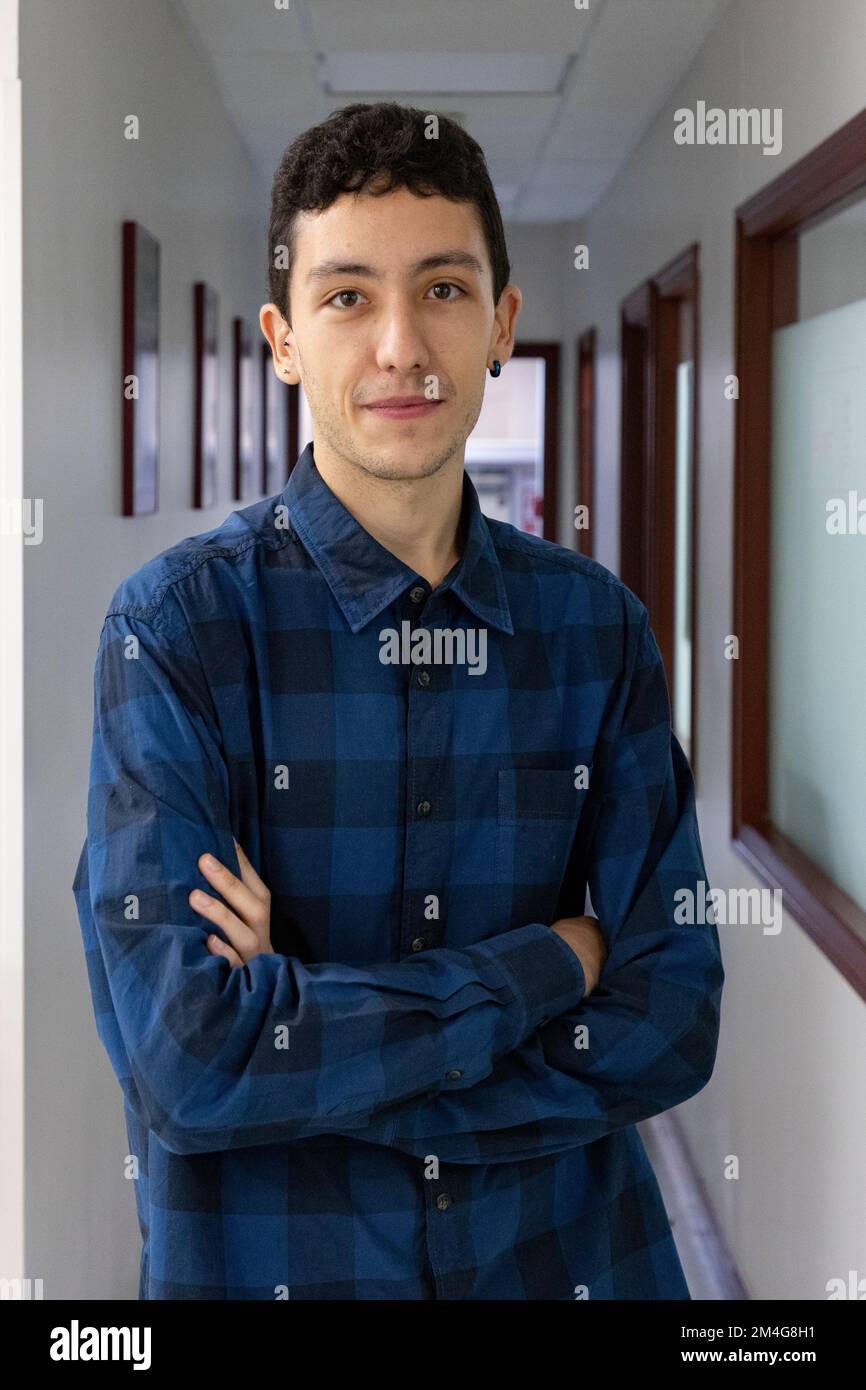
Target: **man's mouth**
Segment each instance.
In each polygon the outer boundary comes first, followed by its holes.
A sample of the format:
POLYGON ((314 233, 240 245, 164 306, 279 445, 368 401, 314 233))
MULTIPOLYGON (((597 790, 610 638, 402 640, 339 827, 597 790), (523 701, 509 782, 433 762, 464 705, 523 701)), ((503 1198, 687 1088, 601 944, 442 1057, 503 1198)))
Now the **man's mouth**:
POLYGON ((430 399, 423 396, 405 396, 403 397, 390 397, 368 404, 364 408, 381 416, 390 418, 407 419, 419 418, 429 414, 444 402, 439 399, 430 399))

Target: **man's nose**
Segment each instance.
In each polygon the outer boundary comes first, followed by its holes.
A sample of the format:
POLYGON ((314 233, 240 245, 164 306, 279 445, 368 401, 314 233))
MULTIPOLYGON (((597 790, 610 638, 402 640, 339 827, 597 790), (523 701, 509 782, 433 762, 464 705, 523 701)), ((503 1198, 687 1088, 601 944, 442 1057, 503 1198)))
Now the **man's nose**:
POLYGON ((376 350, 378 368, 382 370, 396 369, 401 372, 423 369, 430 358, 420 319, 420 310, 401 301, 390 304, 384 308, 378 328, 376 350))

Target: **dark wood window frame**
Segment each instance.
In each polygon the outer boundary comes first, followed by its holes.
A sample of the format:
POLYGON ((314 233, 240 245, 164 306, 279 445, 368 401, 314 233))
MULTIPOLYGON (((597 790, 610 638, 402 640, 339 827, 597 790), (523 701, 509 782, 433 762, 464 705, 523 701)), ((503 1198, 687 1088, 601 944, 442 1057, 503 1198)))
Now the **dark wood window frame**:
POLYGON ((578 505, 586 505, 588 510, 588 527, 576 530, 576 550, 592 557, 595 547, 594 517, 597 426, 596 413, 597 379, 596 353, 597 335, 595 327, 591 327, 577 339, 575 387, 576 501, 578 505))
POLYGON ((558 543, 559 420, 560 396, 560 343, 547 341, 522 341, 514 345, 512 356, 517 357, 542 357, 545 361, 544 465, 543 478, 543 506, 542 521, 543 537, 558 543))
POLYGON ((628 296, 620 308, 621 373, 620 577, 645 602, 664 663, 672 700, 675 655, 674 608, 675 560, 676 434, 675 369, 680 358, 682 314, 686 313, 692 360, 694 364, 691 433, 691 500, 689 520, 691 534, 690 603, 691 668, 690 675, 691 733, 689 760, 696 786, 698 782, 698 636, 697 605, 699 485, 700 280, 698 243, 693 243, 628 296))
POLYGON ((769 820, 769 610, 770 588, 771 348, 773 331, 798 319, 798 234, 866 197, 866 110, 736 210, 736 372, 740 387, 736 413, 734 540, 734 631, 739 637, 739 658, 733 662, 732 793, 732 845, 769 887, 781 889, 783 906, 860 994, 866 999, 866 912, 769 820))

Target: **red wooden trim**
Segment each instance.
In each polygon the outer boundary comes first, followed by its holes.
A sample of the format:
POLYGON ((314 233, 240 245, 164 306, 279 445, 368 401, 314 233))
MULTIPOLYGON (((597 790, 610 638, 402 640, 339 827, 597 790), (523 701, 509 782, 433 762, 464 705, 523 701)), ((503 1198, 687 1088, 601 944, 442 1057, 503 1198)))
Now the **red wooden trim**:
POLYGON ((653 469, 659 491, 657 506, 649 520, 656 543, 654 571, 656 635, 665 661, 673 703, 675 654, 674 625, 676 477, 675 470, 676 424, 675 395, 667 389, 675 383, 676 366, 688 349, 694 365, 691 410, 691 507, 689 516, 691 560, 689 579, 691 622, 690 722, 691 728, 689 759, 696 787, 698 782, 698 564, 699 472, 700 290, 699 245, 693 242, 652 278, 657 297, 657 354, 659 365, 656 396, 662 416, 656 431, 657 454, 653 469), (681 342, 683 305, 687 313, 688 345, 681 342))
MULTIPOLYGON (((136 269, 136 238, 137 222, 124 220, 122 228, 122 382, 135 373, 136 269)), ((128 516, 134 515, 134 451, 135 401, 128 399, 124 390, 122 397, 122 515, 128 516)))
POLYGON ((652 556, 652 596, 651 622, 664 662, 672 704, 674 685, 674 641, 676 485, 676 368, 679 357, 679 300, 658 295, 656 318, 654 352, 656 385, 655 434, 652 459, 653 502, 647 519, 652 556))
POLYGON ((652 415, 653 374, 651 358, 651 321, 653 317, 651 287, 647 282, 634 291, 621 305, 620 331, 621 382, 620 482, 620 578, 650 609, 651 597, 649 582, 650 567, 646 520, 649 505, 648 490, 652 441, 652 415))
POLYGON ((770 493, 772 447, 771 352, 773 328, 798 320, 798 234, 837 212, 866 193, 866 110, 736 210, 736 371, 739 384, 736 423, 734 522, 734 630, 740 641, 739 659, 733 662, 732 753, 732 845, 765 883, 783 890, 783 905, 864 999, 866 995, 866 912, 792 842, 769 822, 769 709, 770 493))
POLYGON ((153 514, 159 511, 160 348, 160 243, 141 224, 133 220, 122 222, 122 282, 121 381, 123 386, 128 376, 140 376, 137 354, 142 307, 138 300, 140 255, 152 263, 156 286, 156 322, 153 349, 155 359, 152 398, 146 402, 141 398, 131 398, 122 390, 122 489, 121 512, 124 516, 153 514), (139 418, 146 410, 152 410, 156 444, 153 457, 136 457, 136 437, 139 418), (152 506, 142 505, 139 486, 145 481, 152 486, 152 506), (136 477, 136 467, 142 469, 142 477, 136 477), (150 470, 145 479, 144 469, 150 470))
POLYGON ((675 648, 674 618, 676 473, 675 468, 675 368, 682 355, 681 338, 687 335, 694 368, 692 407, 691 542, 690 596, 692 657, 691 674, 691 739, 689 759, 697 785, 698 700, 698 580, 700 315, 699 246, 694 242, 630 295, 621 305, 622 409, 621 454, 621 544, 620 577, 646 604, 662 656, 673 704, 675 648), (689 317, 683 330, 683 305, 687 305, 689 317))
POLYGON ((775 237, 794 230, 802 231, 857 200, 866 180, 866 108, 793 166, 783 171, 776 179, 740 205, 735 214, 747 237, 775 237))
POLYGON ((862 997, 866 999, 866 912, 792 842, 763 819, 759 825, 744 823, 732 844, 768 887, 781 889, 783 911, 791 915, 862 997))
POLYGON ((592 326, 577 339, 576 350, 577 371, 576 378, 575 420, 577 503, 587 505, 589 524, 586 529, 576 531, 576 547, 579 552, 592 556, 595 550, 594 522, 597 424, 596 419, 596 329, 592 326))

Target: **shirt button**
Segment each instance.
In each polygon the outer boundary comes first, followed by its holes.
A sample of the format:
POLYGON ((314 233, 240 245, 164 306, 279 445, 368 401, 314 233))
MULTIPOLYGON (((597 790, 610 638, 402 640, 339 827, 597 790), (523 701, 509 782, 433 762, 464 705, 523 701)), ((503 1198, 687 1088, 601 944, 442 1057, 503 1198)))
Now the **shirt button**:
POLYGON ((425 596, 426 591, 422 585, 415 585, 410 589, 409 594, 410 598, 413 603, 420 603, 425 596))
POLYGON ((424 949, 426 945, 425 939, 417 936, 411 943, 410 949, 415 953, 424 949))
POLYGON ((430 682, 430 672, 423 670, 418 672, 417 677, 417 681, 420 686, 425 687, 429 686, 430 682))
POLYGON ((436 1203, 437 1208, 441 1211, 447 1210, 451 1203, 451 1197, 446 1193, 442 1193, 437 1196, 436 1203))
POLYGON ((419 816, 427 816, 431 809, 431 804, 427 800, 422 800, 417 805, 416 810, 419 816))
POLYGON ((455 1081, 461 1078, 463 1074, 462 1070, 456 1069, 452 1069, 447 1074, 447 1078, 450 1080, 455 1081))

